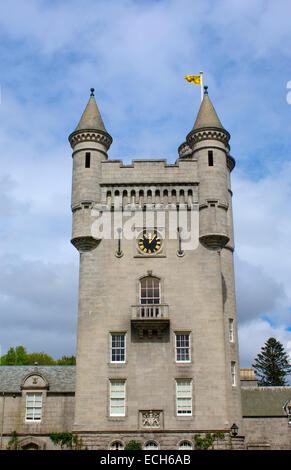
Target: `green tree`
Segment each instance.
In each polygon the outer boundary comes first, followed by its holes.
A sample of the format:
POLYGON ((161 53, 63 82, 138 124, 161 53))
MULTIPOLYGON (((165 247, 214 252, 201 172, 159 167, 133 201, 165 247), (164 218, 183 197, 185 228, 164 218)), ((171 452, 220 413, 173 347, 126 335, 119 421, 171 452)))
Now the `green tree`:
POLYGON ((128 442, 125 447, 125 450, 142 450, 142 444, 139 442, 135 440, 132 440, 128 442))
POLYGON ((256 357, 252 366, 255 370, 259 385, 264 386, 283 386, 287 384, 286 377, 291 371, 291 367, 288 356, 284 349, 283 345, 273 337, 271 337, 266 341, 265 345, 261 348, 261 352, 256 357))
POLYGON ((56 365, 56 361, 50 356, 47 354, 43 352, 38 352, 40 353, 34 352, 29 354, 28 355, 29 360, 28 364, 31 365, 33 365, 36 361, 38 364, 39 365, 56 365))
POLYGON ((55 360, 49 355, 44 352, 39 352, 27 353, 26 347, 20 346, 15 347, 11 347, 6 354, 0 357, 0 365, 34 365, 36 362, 40 365, 76 365, 76 358, 74 355, 70 356, 63 355, 62 358, 55 360))
POLYGON ((76 357, 72 355, 73 356, 62 356, 62 358, 57 360, 57 365, 75 365, 76 363, 76 357))
POLYGON ((7 354, 1 357, 1 365, 15 365, 16 359, 16 355, 15 350, 12 346, 8 351, 7 354))
POLYGON ((15 348, 11 347, 8 351, 7 354, 1 357, 1 365, 26 365, 29 363, 28 360, 28 356, 26 350, 23 346, 18 346, 15 348))
POLYGON ((27 365, 29 361, 26 349, 22 346, 18 346, 15 348, 16 360, 16 365, 27 365))

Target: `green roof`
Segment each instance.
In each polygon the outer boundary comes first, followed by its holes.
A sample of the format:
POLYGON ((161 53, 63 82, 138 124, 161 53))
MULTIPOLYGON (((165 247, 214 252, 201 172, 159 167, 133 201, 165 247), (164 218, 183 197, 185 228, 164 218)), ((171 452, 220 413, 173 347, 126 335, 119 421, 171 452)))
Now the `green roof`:
POLYGON ((259 416, 282 416, 286 415, 283 407, 287 400, 291 400, 291 387, 247 387, 245 388, 241 387, 242 405, 242 413, 244 417, 259 416))

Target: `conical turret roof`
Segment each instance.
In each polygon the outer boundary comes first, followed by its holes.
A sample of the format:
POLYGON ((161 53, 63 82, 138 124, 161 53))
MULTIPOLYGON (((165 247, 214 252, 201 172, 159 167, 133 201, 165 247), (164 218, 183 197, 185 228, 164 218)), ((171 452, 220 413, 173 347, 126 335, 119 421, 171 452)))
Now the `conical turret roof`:
POLYGON ((224 129, 211 102, 207 92, 207 87, 204 87, 205 89, 204 95, 198 114, 192 130, 195 130, 203 128, 213 128, 213 127, 217 128, 224 129))
POLYGON ((91 89, 91 93, 90 98, 86 107, 83 113, 79 123, 75 131, 82 130, 97 130, 102 131, 107 133, 102 118, 95 100, 94 93, 94 89, 91 89))

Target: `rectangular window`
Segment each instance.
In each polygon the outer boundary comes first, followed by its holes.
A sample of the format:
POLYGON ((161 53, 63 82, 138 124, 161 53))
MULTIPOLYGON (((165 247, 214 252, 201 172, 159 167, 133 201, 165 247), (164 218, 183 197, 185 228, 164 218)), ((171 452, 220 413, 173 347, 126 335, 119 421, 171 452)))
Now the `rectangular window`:
POLYGON ((125 356, 126 358, 125 351, 126 346, 125 343, 125 334, 118 334, 112 333, 111 336, 111 362, 125 362, 125 356))
POLYGON ((232 382, 232 386, 235 386, 236 384, 236 364, 235 362, 231 362, 231 370, 232 382))
POLYGON ((26 396, 26 413, 25 417, 26 421, 39 421, 41 420, 42 412, 42 393, 27 393, 26 396))
POLYGON ((85 155, 85 168, 90 168, 90 152, 86 152, 85 155))
POLYGON ((160 280, 157 278, 148 276, 140 280, 140 303, 143 304, 159 304, 160 302, 160 280))
POLYGON ((192 380, 190 379, 176 379, 176 405, 177 415, 192 415, 192 380))
POLYGON ((180 333, 176 333, 176 362, 190 362, 190 335, 189 333, 185 333, 181 334, 180 333))
POLYGON ((209 166, 213 166, 214 164, 213 155, 213 151, 208 151, 208 164, 209 166))
POLYGON ((110 380, 110 416, 125 416, 125 380, 121 380, 120 379, 116 380, 110 380))
POLYGON ((232 342, 234 341, 233 328, 233 319, 229 319, 229 341, 232 342))

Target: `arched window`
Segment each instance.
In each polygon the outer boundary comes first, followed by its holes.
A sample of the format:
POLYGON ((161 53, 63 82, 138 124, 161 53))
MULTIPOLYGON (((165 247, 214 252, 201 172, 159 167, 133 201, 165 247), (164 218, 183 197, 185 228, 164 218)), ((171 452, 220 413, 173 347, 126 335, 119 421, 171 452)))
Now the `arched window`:
POLYGON ((30 443, 29 443, 21 447, 21 450, 39 450, 39 446, 36 444, 32 442, 30 443))
POLYGON ((128 201, 128 195, 127 190, 124 190, 122 194, 123 200, 123 204, 126 205, 128 201))
POLYGON ((193 449, 191 442, 187 441, 182 441, 179 445, 178 449, 181 450, 186 450, 184 451, 191 450, 193 449))
POLYGON ((159 448, 157 443, 153 441, 150 441, 146 443, 144 447, 144 449, 149 450, 157 450, 159 448))
POLYGON ((148 276, 143 278, 140 280, 140 304, 159 304, 161 303, 160 280, 157 278, 152 276, 148 276))
POLYGON ((112 442, 110 446, 110 450, 124 450, 124 444, 120 441, 115 441, 113 442, 112 442))
POLYGON ((148 203, 152 203, 152 192, 153 191, 149 190, 147 192, 147 201, 148 203))

